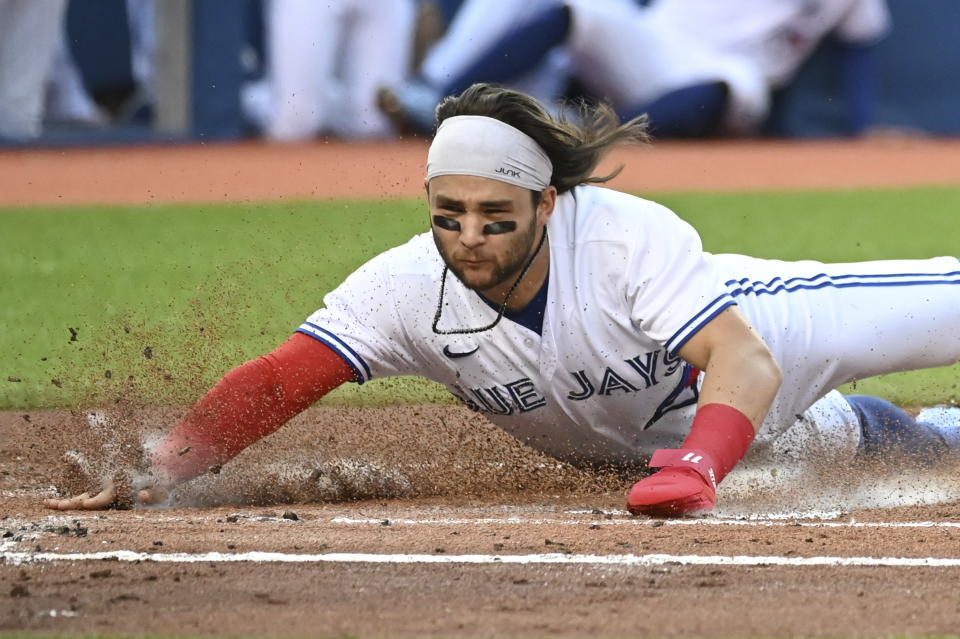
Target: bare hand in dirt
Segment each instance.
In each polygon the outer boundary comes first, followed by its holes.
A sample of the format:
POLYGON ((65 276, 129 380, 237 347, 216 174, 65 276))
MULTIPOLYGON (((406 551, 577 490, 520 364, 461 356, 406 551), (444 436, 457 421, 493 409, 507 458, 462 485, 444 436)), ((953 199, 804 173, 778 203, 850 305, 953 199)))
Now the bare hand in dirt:
POLYGON ((57 482, 62 494, 76 496, 46 499, 43 506, 56 510, 102 510, 110 508, 126 509, 138 506, 153 506, 165 502, 169 495, 170 484, 146 473, 118 467, 114 461, 93 459, 79 451, 70 450, 63 455, 63 474, 57 482))
MULTIPOLYGON (((103 510, 114 506, 117 499, 117 489, 115 483, 111 480, 107 480, 104 484, 103 488, 97 495, 92 495, 88 492, 69 498, 44 500, 44 506, 49 509, 60 510, 103 510)), ((139 490, 136 494, 136 504, 147 506, 155 505, 165 502, 169 492, 159 487, 149 487, 139 490)))
POLYGON ((98 494, 91 496, 90 492, 85 492, 79 495, 69 498, 61 499, 48 499, 44 500, 44 506, 51 509, 58 510, 101 510, 109 508, 114 502, 116 497, 116 488, 113 480, 107 480, 104 484, 103 488, 98 494))

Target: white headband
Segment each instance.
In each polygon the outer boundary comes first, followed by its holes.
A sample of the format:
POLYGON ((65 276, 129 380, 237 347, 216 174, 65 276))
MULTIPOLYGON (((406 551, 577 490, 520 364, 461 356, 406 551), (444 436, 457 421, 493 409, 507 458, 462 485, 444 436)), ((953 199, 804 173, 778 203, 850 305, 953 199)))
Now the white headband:
POLYGON ((483 116, 453 116, 442 122, 429 149, 427 164, 427 180, 443 175, 469 175, 493 179, 536 191, 541 191, 549 186, 553 170, 552 163, 544 151, 532 138, 515 128, 497 119, 483 116))

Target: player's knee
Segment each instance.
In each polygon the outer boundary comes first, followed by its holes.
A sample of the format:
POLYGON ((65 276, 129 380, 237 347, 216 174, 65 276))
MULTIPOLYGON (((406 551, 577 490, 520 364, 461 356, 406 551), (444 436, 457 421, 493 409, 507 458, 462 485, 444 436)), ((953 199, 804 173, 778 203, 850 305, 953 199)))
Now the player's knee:
POLYGON ((867 395, 850 395, 845 397, 857 415, 861 430, 860 454, 864 457, 873 458, 885 457, 895 462, 899 459, 906 461, 934 462, 944 454, 948 448, 942 436, 935 430, 924 424, 920 424, 903 410, 887 400, 867 395))

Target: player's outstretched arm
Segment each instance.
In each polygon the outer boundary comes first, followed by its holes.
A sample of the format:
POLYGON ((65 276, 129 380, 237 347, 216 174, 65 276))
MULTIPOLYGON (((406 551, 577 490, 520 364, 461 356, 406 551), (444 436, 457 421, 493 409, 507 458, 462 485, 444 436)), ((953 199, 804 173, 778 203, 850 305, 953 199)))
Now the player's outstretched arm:
POLYGON ((45 500, 45 507, 61 510, 94 510, 106 508, 121 500, 147 505, 163 502, 172 488, 230 460, 251 444, 274 431, 339 385, 354 378, 354 372, 341 357, 322 343, 298 332, 272 352, 242 365, 231 371, 203 397, 150 455, 149 479, 143 486, 119 485, 116 479, 104 480, 98 494, 85 493, 71 498, 45 500))
POLYGON ((716 505, 716 486, 747 452, 780 387, 782 376, 778 365, 766 345, 736 308, 730 306, 697 333, 679 352, 682 358, 705 372, 697 414, 681 449, 656 451, 649 465, 663 469, 634 485, 628 498, 628 508, 632 513, 656 516, 673 516, 711 510, 716 505))

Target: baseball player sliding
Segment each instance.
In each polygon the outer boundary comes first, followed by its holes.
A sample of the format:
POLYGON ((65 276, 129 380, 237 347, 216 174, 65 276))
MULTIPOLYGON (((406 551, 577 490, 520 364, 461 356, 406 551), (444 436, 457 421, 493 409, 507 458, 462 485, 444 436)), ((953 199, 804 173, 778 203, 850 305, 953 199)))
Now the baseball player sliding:
POLYGON ((695 230, 659 204, 593 185, 611 178, 591 176, 601 157, 614 145, 645 140, 645 122, 637 118, 622 125, 607 105, 588 109, 576 123, 549 116, 539 103, 520 92, 478 84, 438 106, 438 130, 428 153, 426 180, 431 230, 372 259, 345 280, 283 345, 229 372, 150 454, 150 480, 135 494, 110 479, 99 494, 46 501, 51 509, 104 508, 125 494, 144 504, 161 502, 172 487, 218 467, 344 382, 415 373, 440 382, 465 403, 526 444, 572 464, 647 464, 658 470, 632 485, 627 506, 635 514, 671 516, 708 511, 716 505, 718 485, 750 450, 747 462, 789 448, 809 456, 830 454, 845 458, 895 453, 929 460, 947 456, 959 445, 960 409, 939 409, 936 423, 913 419, 883 399, 844 396, 832 389, 845 382, 888 372, 952 364, 960 360, 960 262, 956 257, 843 264, 789 262, 705 253, 695 230))

